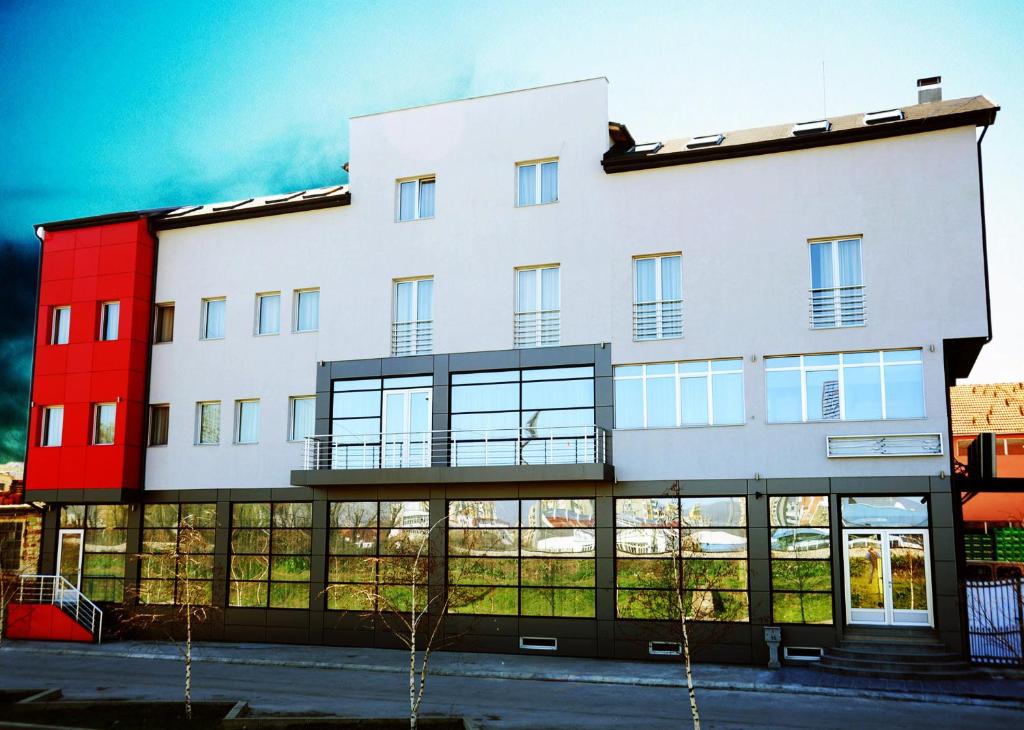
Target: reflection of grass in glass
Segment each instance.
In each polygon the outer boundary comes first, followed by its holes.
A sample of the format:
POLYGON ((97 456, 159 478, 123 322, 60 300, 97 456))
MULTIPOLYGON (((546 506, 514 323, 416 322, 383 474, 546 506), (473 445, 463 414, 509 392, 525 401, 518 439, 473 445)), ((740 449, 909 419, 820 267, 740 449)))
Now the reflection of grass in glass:
POLYGON ((616 563, 617 579, 617 586, 621 588, 653 588, 672 589, 674 582, 671 559, 618 559, 616 563))
POLYGON ((772 577, 772 589, 778 591, 831 591, 831 570, 829 561, 803 560, 773 560, 771 565, 772 577))
POLYGON ((773 621, 781 623, 832 624, 832 593, 773 593, 773 621))
POLYGON ((267 588, 267 584, 263 582, 244 582, 232 580, 229 585, 229 605, 235 607, 265 607, 266 603, 267 588))
POLYGON ((897 609, 910 610, 923 610, 927 608, 927 593, 922 550, 913 548, 905 549, 893 548, 890 553, 893 607, 897 609))
POLYGON ((481 587, 461 589, 459 602, 450 604, 448 609, 450 613, 492 615, 516 615, 518 611, 518 589, 506 587, 496 588, 481 587))
POLYGON ((521 568, 521 581, 523 586, 592 587, 595 583, 595 561, 591 559, 574 559, 570 558, 554 559, 531 559, 523 558, 521 568))
POLYGON ((271 582, 270 587, 270 608, 308 608, 309 598, 309 583, 285 583, 271 582))
POLYGON ((591 618, 595 616, 595 591, 586 589, 526 588, 522 588, 522 615, 531 616, 548 616, 578 618, 591 618))
POLYGON ((449 575, 449 582, 453 585, 496 585, 516 585, 518 580, 518 561, 514 558, 457 558, 453 557, 448 559, 449 575))
MULTIPOLYGON (((685 591, 683 601, 688 620, 718 622, 722 621, 745 622, 749 620, 748 598, 746 592, 711 590, 685 591)), ((670 590, 643 590, 619 589, 617 593, 617 612, 619 618, 659 620, 678 619, 676 593, 670 590)))

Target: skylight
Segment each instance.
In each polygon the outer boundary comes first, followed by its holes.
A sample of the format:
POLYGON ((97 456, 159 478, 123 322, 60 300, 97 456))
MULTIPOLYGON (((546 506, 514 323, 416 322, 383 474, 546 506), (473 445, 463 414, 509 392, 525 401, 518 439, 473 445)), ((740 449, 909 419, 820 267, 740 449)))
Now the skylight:
POLYGON ((722 143, 724 139, 724 135, 720 134, 716 134, 693 137, 686 145, 687 149, 693 149, 716 146, 722 143))
POLYGON ((890 110, 880 111, 864 114, 864 124, 869 125, 902 120, 904 116, 902 109, 892 109, 890 110))
POLYGON ((826 119, 794 124, 792 130, 793 136, 797 136, 817 133, 828 132, 831 127, 830 121, 826 119))
POLYGON ((662 142, 654 142, 638 144, 633 147, 631 151, 637 153, 654 153, 660 150, 663 146, 662 142))

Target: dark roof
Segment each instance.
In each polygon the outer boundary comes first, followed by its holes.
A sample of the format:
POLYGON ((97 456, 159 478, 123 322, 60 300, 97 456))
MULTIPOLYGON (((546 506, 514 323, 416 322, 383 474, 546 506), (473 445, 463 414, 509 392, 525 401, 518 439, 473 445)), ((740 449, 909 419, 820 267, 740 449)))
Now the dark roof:
MULTIPOLYGON (((658 145, 642 145, 647 151, 610 149, 605 155, 602 163, 607 173, 612 173, 780 152, 827 145, 847 143, 930 131, 968 125, 981 126, 993 124, 999 107, 985 97, 978 96, 901 107, 902 119, 865 124, 865 113, 854 114, 827 118, 827 131, 793 135, 794 123, 749 129, 721 132, 723 138, 720 143, 690 148, 692 137, 667 140, 658 145)), ((714 138, 718 134, 708 132, 697 136, 714 138)))

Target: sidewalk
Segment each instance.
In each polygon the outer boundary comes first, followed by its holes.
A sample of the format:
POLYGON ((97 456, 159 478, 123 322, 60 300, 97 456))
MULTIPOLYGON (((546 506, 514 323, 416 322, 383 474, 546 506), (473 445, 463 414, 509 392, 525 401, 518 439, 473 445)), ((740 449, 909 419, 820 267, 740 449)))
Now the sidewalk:
MULTIPOLYGON (((746 666, 698 664, 693 668, 697 689, 766 692, 916 701, 943 704, 985 705, 1024 709, 1024 679, 1001 679, 925 681, 860 678, 830 674, 803 667, 784 667, 778 670, 746 666)), ((532 680, 647 686, 679 687, 685 684, 681 663, 662 663, 564 657, 438 652, 431 656, 430 675, 520 680, 532 680)), ((408 653, 400 650, 246 643, 196 643, 193 648, 193 662, 291 667, 330 670, 400 673, 408 672, 408 653)), ((0 651, 33 655, 64 655, 181 661, 180 646, 166 642, 123 641, 100 645, 6 641, 0 651)))

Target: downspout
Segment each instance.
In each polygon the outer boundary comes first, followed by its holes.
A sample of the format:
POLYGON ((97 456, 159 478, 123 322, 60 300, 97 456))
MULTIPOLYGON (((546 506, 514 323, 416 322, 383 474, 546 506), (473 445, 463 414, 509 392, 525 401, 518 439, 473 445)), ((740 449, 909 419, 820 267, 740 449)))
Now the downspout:
MULTIPOLYGON (((45 229, 40 226, 34 229, 38 244, 37 269, 35 299, 31 345, 32 358, 30 369, 29 393, 26 426, 25 450, 22 479, 23 479, 22 496, 23 503, 27 503, 28 496, 29 454, 29 449, 33 439, 32 420, 34 405, 33 397, 39 314, 41 295, 41 278, 43 247, 45 235, 45 229)), ((45 535, 41 535, 41 543, 36 568, 37 573, 45 572, 41 567, 45 545, 45 535)), ((45 527, 45 514, 46 506, 42 511, 40 528, 41 534, 45 527)))
POLYGON ((981 224, 983 259, 986 300, 986 305, 988 324, 988 333, 983 344, 987 344, 992 341, 992 329, 988 258, 987 247, 987 225, 986 221, 983 170, 982 143, 990 125, 986 124, 977 141, 977 151, 981 224))
POLYGON ((142 449, 140 461, 139 489, 138 501, 142 502, 146 483, 146 464, 149 445, 148 441, 151 415, 150 410, 150 399, 153 355, 155 340, 155 315, 159 241, 153 222, 153 216, 147 216, 147 230, 152 240, 153 248, 152 279, 148 323, 148 349, 146 362, 143 401, 144 412, 143 417, 142 449))

